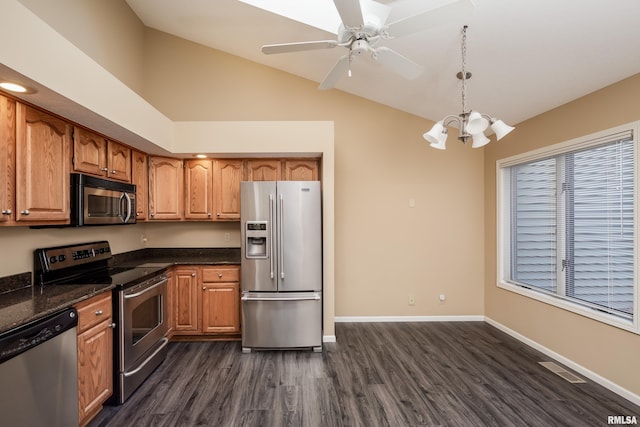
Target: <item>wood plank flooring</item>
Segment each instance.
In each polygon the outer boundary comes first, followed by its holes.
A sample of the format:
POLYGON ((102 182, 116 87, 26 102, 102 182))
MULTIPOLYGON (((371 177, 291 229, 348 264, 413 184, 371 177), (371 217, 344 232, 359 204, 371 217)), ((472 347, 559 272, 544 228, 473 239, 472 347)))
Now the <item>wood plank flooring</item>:
POLYGON ((572 384, 538 364, 550 359, 484 322, 446 322, 442 323, 340 323, 336 325, 337 343, 326 343, 322 354, 305 351, 257 351, 242 355, 240 342, 170 343, 167 359, 123 406, 105 408, 89 426, 459 426, 606 426, 611 415, 636 416, 640 423, 640 408, 589 380, 582 384, 572 384))

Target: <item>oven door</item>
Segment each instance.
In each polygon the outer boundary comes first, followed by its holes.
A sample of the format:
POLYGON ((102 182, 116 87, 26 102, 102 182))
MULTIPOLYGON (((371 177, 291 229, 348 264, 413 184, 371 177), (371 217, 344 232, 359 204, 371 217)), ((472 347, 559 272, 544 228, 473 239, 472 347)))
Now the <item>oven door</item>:
POLYGON ((165 336, 168 330, 166 304, 167 306, 167 279, 164 274, 146 281, 139 285, 119 291, 120 317, 119 333, 120 339, 119 344, 120 348, 119 367, 120 372, 125 374, 136 369, 142 363, 151 356, 165 336))

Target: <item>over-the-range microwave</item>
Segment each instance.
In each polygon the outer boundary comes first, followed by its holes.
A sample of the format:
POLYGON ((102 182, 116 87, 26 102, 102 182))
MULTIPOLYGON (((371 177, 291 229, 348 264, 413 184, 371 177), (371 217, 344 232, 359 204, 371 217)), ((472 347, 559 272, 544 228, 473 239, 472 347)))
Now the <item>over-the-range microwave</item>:
POLYGON ((136 222, 136 185, 114 181, 83 174, 72 173, 71 178, 71 226, 132 224, 136 222))

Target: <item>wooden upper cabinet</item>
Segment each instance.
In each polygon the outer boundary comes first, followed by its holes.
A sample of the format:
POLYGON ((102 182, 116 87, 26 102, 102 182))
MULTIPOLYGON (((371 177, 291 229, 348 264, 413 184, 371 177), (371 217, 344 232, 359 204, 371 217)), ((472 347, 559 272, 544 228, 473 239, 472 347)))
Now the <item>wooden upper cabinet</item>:
POLYGON ((285 161, 285 175, 284 179, 290 181, 314 181, 319 180, 319 162, 316 160, 300 160, 290 159, 285 161))
POLYGON ((131 149, 123 145, 113 141, 108 140, 92 132, 76 126, 73 133, 74 137, 73 148, 73 165, 74 171, 131 183, 131 149))
POLYGON ((16 112, 16 221, 25 221, 68 222, 70 218, 70 191, 69 160, 71 156, 72 126, 67 122, 17 102, 16 112))
POLYGON ((183 188, 183 161, 178 159, 159 157, 149 157, 149 210, 148 215, 150 220, 179 220, 183 218, 184 207, 183 188))
POLYGON ((214 197, 217 219, 225 219, 238 220, 240 217, 240 183, 243 177, 243 160, 223 160, 214 160, 214 197))
POLYGON ((131 180, 132 184, 136 185, 136 219, 139 221, 147 218, 148 204, 148 170, 147 154, 134 150, 132 150, 132 155, 131 180))
POLYGON ((189 160, 185 161, 185 218, 190 219, 212 219, 214 210, 213 205, 213 161, 208 160, 189 160))
POLYGON ((278 159, 251 159, 246 161, 247 169, 247 181, 274 181, 281 180, 282 170, 281 161, 278 159))
POLYGON ((131 182, 131 149, 128 147, 113 141, 109 140, 107 144, 107 176, 111 179, 127 182, 131 182))
POLYGON ((13 223, 15 218, 15 166, 16 130, 15 101, 0 95, 0 213, 0 224, 4 224, 13 223))
POLYGON ((107 145, 106 140, 98 135, 75 126, 73 134, 74 138, 73 147, 73 163, 74 171, 100 176, 106 176, 108 168, 106 163, 107 153, 107 145))

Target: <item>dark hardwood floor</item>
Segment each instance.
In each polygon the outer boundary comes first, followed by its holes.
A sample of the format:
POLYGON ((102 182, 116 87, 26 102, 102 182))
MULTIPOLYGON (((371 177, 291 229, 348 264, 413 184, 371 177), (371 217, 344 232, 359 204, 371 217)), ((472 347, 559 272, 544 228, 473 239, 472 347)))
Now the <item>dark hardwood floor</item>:
POLYGON ((572 384, 538 364, 549 358, 483 322, 447 322, 443 323, 337 323, 336 328, 337 343, 326 343, 321 354, 308 351, 258 351, 242 355, 239 342, 170 343, 167 359, 123 406, 106 407, 89 426, 466 426, 607 426, 609 415, 637 416, 640 423, 640 408, 588 379, 586 383, 572 384))

